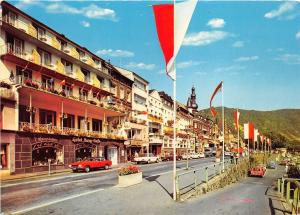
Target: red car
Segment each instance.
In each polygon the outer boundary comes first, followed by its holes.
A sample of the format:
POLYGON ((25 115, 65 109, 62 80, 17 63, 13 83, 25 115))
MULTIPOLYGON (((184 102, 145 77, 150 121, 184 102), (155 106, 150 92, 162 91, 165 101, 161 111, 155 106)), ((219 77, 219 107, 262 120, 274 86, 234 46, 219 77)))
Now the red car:
POLYGON ((262 166, 256 166, 258 167, 254 167, 250 169, 249 174, 250 176, 263 177, 266 171, 266 168, 262 166))
POLYGON ((102 168, 106 169, 106 170, 110 168, 112 164, 112 161, 110 160, 105 160, 105 158, 103 157, 97 157, 93 158, 89 158, 79 161, 73 163, 69 165, 69 168, 71 168, 73 172, 82 171, 88 172, 93 169, 98 169, 102 168))

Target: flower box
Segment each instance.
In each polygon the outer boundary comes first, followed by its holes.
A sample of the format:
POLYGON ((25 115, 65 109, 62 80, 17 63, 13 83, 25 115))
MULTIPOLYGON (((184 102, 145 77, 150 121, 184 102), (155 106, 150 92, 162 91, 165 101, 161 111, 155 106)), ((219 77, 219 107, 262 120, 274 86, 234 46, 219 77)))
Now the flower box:
POLYGON ((118 180, 118 187, 126 187, 141 183, 142 181, 142 172, 140 172, 136 173, 127 175, 119 175, 118 180))

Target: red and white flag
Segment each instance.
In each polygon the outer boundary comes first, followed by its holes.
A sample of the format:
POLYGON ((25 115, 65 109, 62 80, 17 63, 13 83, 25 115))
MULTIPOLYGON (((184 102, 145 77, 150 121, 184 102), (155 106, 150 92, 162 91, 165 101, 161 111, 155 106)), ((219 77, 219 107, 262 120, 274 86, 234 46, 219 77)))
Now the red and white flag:
POLYGON ((249 139, 254 140, 254 127, 253 123, 249 122, 249 123, 244 124, 244 139, 249 139))
POLYGON ((254 141, 257 142, 258 140, 258 136, 259 134, 258 129, 254 129, 254 141))
POLYGON ((189 1, 182 2, 175 4, 168 4, 154 5, 153 7, 156 25, 157 32, 161 47, 162 51, 164 55, 166 66, 166 71, 169 76, 174 80, 176 80, 175 63, 175 59, 178 53, 184 38, 198 0, 187 0, 189 1))
POLYGON ((223 81, 220 82, 220 83, 214 91, 211 97, 210 102, 210 107, 211 115, 212 113, 213 117, 216 117, 217 113, 216 111, 212 106, 212 102, 216 94, 222 89, 223 85, 223 81))
POLYGON ((239 127, 239 119, 240 113, 237 109, 234 113, 234 114, 235 128, 238 129, 239 127))

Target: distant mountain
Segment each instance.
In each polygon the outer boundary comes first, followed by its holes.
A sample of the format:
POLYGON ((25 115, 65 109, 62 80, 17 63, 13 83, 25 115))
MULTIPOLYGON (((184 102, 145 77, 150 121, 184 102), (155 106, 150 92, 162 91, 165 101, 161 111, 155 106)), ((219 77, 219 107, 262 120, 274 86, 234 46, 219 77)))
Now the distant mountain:
MULTIPOLYGON (((285 109, 270 111, 265 111, 247 110, 239 109, 240 115, 240 126, 243 126, 243 124, 249 122, 249 121, 254 123, 254 127, 258 129, 264 134, 270 135, 278 146, 283 146, 283 145, 292 147, 295 146, 300 147, 300 109, 285 109)), ((234 123, 234 118, 233 116, 235 109, 231 108, 225 108, 225 121, 227 126, 231 131, 235 132, 234 123)), ((221 125, 221 119, 222 113, 220 107, 216 108, 218 113, 217 117, 217 121, 220 127, 221 125)), ((209 108, 202 111, 209 117, 212 118, 209 108)))

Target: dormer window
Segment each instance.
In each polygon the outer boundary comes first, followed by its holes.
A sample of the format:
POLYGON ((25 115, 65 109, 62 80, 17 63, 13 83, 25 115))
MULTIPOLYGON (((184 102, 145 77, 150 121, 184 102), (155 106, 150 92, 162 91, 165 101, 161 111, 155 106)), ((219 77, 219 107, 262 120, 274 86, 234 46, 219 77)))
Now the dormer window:
POLYGON ((9 12, 5 15, 6 21, 7 22, 11 25, 15 26, 16 28, 17 26, 16 27, 17 23, 17 14, 11 11, 7 11, 9 12))
POLYGON ((40 39, 42 41, 46 42, 47 40, 46 36, 46 32, 45 29, 38 27, 37 29, 38 35, 38 39, 40 39))
POLYGON ((62 51, 66 52, 67 48, 67 42, 60 40, 59 43, 60 41, 61 49, 62 51))

